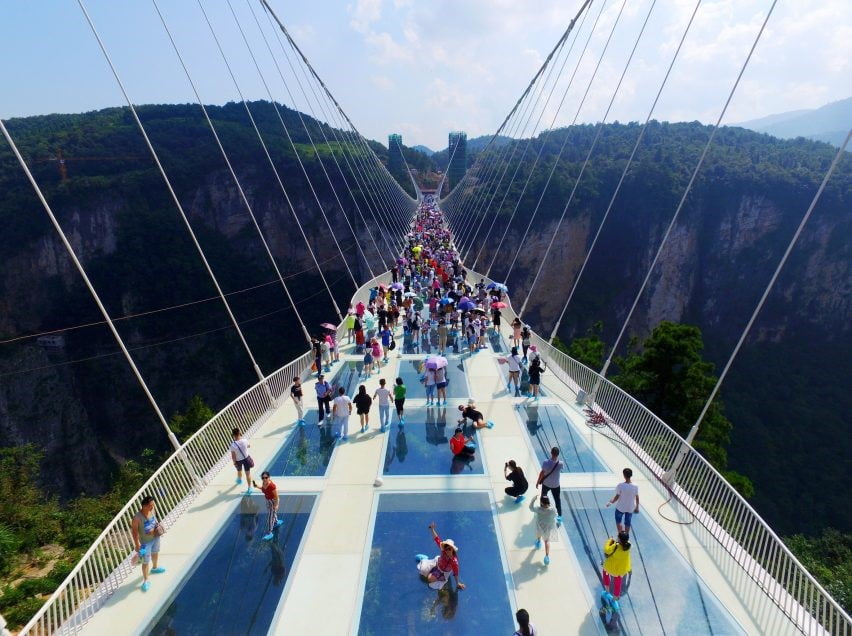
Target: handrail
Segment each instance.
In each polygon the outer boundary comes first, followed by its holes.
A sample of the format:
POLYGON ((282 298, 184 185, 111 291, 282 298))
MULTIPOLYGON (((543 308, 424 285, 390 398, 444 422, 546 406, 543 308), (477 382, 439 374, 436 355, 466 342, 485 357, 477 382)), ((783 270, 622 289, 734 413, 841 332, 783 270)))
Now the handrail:
MULTIPOLYGON (((294 376, 305 377, 313 361, 313 353, 308 351, 255 384, 221 410, 187 440, 154 473, 118 513, 81 558, 66 578, 20 632, 21 636, 31 634, 39 636, 78 631, 119 587, 134 569, 131 563, 134 547, 130 531, 132 518, 140 508, 142 497, 151 493, 156 499, 159 519, 166 529, 170 528, 187 510, 195 498, 228 463, 231 428, 238 427, 248 436, 263 424, 270 415, 287 397, 294 376)), ((353 295, 352 304, 369 299, 369 290, 388 278, 388 271, 366 282, 353 295)), ((337 327, 338 344, 346 334, 345 320, 337 327)))
MULTIPOLYGON (((729 556, 735 568, 756 584, 802 634, 852 635, 852 620, 735 489, 692 447, 670 488, 661 479, 666 468, 685 440, 629 394, 561 351, 533 332, 531 338, 553 373, 575 393, 588 392, 600 381, 594 407, 605 415, 610 432, 630 450, 657 488, 664 488, 705 528, 713 546, 729 556)), ((133 571, 130 522, 145 494, 155 494, 163 525, 170 528, 188 508, 197 495, 227 463, 231 427, 239 427, 248 434, 257 429, 288 394, 293 375, 305 376, 313 360, 313 352, 307 352, 257 383, 225 407, 170 456, 114 518, 51 597, 19 633, 43 635, 72 632, 80 629, 133 571), (267 386, 275 403, 270 405, 267 386)), ((352 304, 369 299, 369 290, 388 278, 386 271, 361 286, 352 297, 352 304)), ((347 333, 343 321, 338 328, 338 344, 347 333)), ((516 315, 509 300, 506 314, 510 322, 516 315)), ((469 270, 468 277, 491 280, 469 270)))
MULTIPOLYGON (((745 499, 702 455, 691 446, 674 482, 668 487, 663 481, 663 474, 685 443, 682 437, 637 400, 605 378, 556 348, 531 330, 531 340, 556 376, 579 396, 581 390, 588 396, 599 382, 592 407, 606 416, 607 426, 641 463, 657 487, 664 489, 706 529, 711 537, 784 613, 803 634, 823 633, 841 636, 852 635, 852 618, 811 574, 745 499)), ((507 297, 507 308, 502 312, 511 323, 517 315, 507 297)), ((497 282, 468 269, 468 279, 484 279, 486 283, 497 282)))

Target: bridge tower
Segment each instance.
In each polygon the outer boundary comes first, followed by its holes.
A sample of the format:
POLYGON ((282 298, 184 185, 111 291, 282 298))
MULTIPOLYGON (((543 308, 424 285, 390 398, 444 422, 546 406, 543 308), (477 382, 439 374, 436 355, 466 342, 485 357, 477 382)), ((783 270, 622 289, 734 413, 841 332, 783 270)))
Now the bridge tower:
POLYGON ((449 133, 448 143, 449 161, 447 172, 448 189, 451 189, 463 178, 466 172, 467 166, 466 147, 467 149, 467 136, 465 132, 461 131, 454 131, 449 133))

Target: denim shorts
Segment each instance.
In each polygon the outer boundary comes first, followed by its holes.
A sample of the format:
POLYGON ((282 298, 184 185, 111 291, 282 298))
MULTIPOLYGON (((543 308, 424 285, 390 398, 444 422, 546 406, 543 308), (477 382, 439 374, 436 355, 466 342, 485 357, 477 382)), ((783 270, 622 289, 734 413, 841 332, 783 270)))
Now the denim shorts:
POLYGON ((235 462, 235 466, 238 471, 243 470, 248 473, 251 469, 248 458, 240 460, 235 462))
POLYGON ((160 537, 158 536, 151 541, 146 543, 142 543, 140 549, 140 561, 143 563, 149 563, 151 559, 151 555, 154 554, 159 553, 160 549, 160 537))
POLYGON ((615 519, 617 524, 622 524, 622 520, 623 518, 625 527, 631 527, 631 524, 633 513, 627 512, 622 512, 617 509, 615 511, 615 519))

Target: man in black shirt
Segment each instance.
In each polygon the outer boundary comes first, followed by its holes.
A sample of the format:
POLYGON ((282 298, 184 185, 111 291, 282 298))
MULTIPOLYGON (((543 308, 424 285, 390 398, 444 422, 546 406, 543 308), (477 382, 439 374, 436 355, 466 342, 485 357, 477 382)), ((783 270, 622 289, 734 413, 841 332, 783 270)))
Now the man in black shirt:
POLYGON ((469 418, 475 428, 493 428, 494 424, 490 421, 486 422, 482 413, 474 408, 475 404, 469 403, 467 407, 459 404, 458 409, 461 413, 462 417, 459 421, 460 424, 464 424, 469 418))
POLYGON ((528 489, 528 482, 522 469, 518 466, 514 460, 509 460, 504 466, 504 475, 506 479, 512 482, 512 486, 505 488, 506 494, 515 498, 515 503, 520 503, 524 498, 524 494, 528 489))

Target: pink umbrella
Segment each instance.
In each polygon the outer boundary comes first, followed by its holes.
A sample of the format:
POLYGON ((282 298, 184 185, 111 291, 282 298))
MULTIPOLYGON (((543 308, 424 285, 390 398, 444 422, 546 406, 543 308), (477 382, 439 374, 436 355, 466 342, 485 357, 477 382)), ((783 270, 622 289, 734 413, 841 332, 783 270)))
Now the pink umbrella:
POLYGON ((337 329, 337 326, 330 323, 321 323, 320 326, 324 328, 329 330, 333 330, 333 331, 337 329))
POLYGON ((497 301, 499 302, 492 302, 491 305, 492 308, 499 309, 506 308, 507 304, 501 301, 497 301))
POLYGON ((448 363, 447 359, 442 356, 434 356, 427 358, 424 366, 428 369, 436 369, 443 368, 447 367, 448 363))

